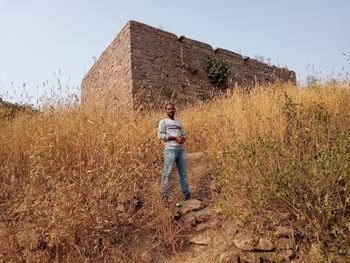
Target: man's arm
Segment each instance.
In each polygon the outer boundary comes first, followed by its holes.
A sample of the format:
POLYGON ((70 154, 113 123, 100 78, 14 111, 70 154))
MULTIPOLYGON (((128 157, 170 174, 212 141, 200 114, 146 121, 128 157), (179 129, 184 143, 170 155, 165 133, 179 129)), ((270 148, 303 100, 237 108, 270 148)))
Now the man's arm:
POLYGON ((185 142, 187 138, 187 136, 183 125, 182 122, 180 122, 181 126, 181 134, 180 138, 181 136, 181 141, 178 143, 182 144, 185 143, 185 142))
POLYGON ((179 136, 168 136, 168 140, 176 140, 178 143, 182 144, 183 142, 182 143, 183 137, 179 136))
POLYGON ((159 122, 158 131, 158 138, 164 141, 172 140, 176 140, 179 143, 181 143, 181 136, 171 136, 167 135, 166 130, 165 122, 166 121, 162 120, 159 122))
POLYGON ((164 120, 162 120, 159 122, 158 131, 158 138, 164 141, 168 141, 170 136, 169 137, 166 133, 166 129, 164 120))

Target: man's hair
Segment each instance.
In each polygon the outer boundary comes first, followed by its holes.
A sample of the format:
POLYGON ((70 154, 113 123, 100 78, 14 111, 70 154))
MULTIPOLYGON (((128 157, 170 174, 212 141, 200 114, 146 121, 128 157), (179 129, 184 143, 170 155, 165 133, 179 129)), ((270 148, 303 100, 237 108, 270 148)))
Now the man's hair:
POLYGON ((165 109, 167 109, 167 106, 170 105, 172 105, 175 109, 175 104, 173 103, 166 103, 165 105, 165 109))

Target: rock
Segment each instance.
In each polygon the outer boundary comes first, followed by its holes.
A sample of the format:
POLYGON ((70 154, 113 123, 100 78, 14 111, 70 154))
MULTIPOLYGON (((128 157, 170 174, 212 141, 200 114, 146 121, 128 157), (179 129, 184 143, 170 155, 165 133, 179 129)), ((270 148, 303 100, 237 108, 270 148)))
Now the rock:
POLYGON ((213 239, 213 243, 217 245, 218 244, 224 244, 226 240, 224 236, 222 235, 216 235, 213 239))
POLYGON ((148 263, 153 261, 153 259, 151 253, 147 251, 143 251, 140 255, 140 260, 143 262, 148 263))
POLYGON ((261 262, 283 262, 284 257, 281 255, 275 252, 260 252, 258 253, 257 254, 259 258, 260 258, 261 262))
POLYGON ((292 228, 288 227, 279 226, 278 228, 277 226, 276 235, 279 237, 289 237, 294 238, 294 230, 292 228))
POLYGON ((277 242, 276 247, 279 249, 289 249, 295 246, 295 242, 294 238, 280 238, 276 240, 278 241, 277 242))
MULTIPOLYGON (((193 244, 193 242, 190 246, 191 254, 192 258, 198 257, 198 256, 203 254, 207 250, 207 246, 203 245, 193 244)), ((176 260, 175 262, 177 262, 176 260)))
POLYGON ((184 40, 185 36, 181 35, 183 36, 179 36, 178 39, 180 42, 184 40))
POLYGON ((200 201, 196 199, 192 199, 184 202, 182 207, 179 209, 179 213, 180 215, 184 215, 194 210, 200 209, 201 205, 201 201, 200 201))
POLYGON ((211 208, 207 207, 203 209, 198 211, 194 212, 193 211, 184 216, 184 220, 187 222, 193 222, 197 220, 202 222, 206 220, 204 219, 207 219, 215 213, 211 208))
POLYGON ((256 253, 250 252, 243 252, 239 254, 239 262, 252 263, 260 263, 260 258, 256 253))
POLYGON ((263 251, 270 251, 274 249, 275 247, 274 245, 269 239, 265 238, 260 238, 258 244, 255 249, 263 251))
POLYGON ((206 246, 204 246, 200 244, 196 244, 192 243, 192 247, 195 253, 199 253, 200 254, 207 249, 206 246))
POLYGON ((281 254, 285 259, 289 259, 294 256, 294 252, 290 249, 286 249, 288 250, 284 250, 281 254))
POLYGON ((196 217, 194 212, 191 212, 185 216, 184 219, 185 222, 191 223, 196 221, 196 217))
POLYGON ((208 207, 205 208, 196 212, 195 213, 197 219, 202 218, 204 217, 213 215, 215 212, 214 210, 208 207))
POLYGON ((191 243, 199 245, 208 245, 208 243, 209 243, 211 239, 209 233, 207 232, 202 232, 197 234, 196 234, 188 241, 191 243))
POLYGON ((240 233, 233 239, 233 243, 234 243, 236 247, 244 251, 250 251, 254 249, 254 237, 250 234, 244 233, 240 233))
POLYGON ((211 222, 203 222, 205 223, 201 223, 197 225, 196 224, 195 230, 198 232, 205 230, 211 227, 211 222))
POLYGON ((225 225, 222 226, 222 228, 225 228, 226 233, 233 236, 237 234, 240 230, 240 228, 236 222, 230 222, 232 223, 228 223, 225 227, 225 225))
POLYGON ((228 250, 226 251, 225 251, 219 256, 218 261, 220 263, 239 263, 239 259, 237 254, 233 251, 228 250))

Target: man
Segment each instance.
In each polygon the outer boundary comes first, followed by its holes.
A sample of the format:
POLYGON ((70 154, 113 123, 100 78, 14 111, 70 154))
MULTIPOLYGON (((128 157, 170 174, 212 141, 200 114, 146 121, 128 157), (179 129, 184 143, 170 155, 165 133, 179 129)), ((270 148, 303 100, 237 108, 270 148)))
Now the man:
POLYGON ((168 118, 163 119, 159 122, 158 133, 158 138, 164 141, 164 168, 163 175, 161 180, 162 184, 162 194, 163 198, 167 199, 169 195, 169 181, 173 165, 176 163, 180 179, 180 182, 183 193, 184 199, 187 200, 190 198, 190 191, 188 185, 186 170, 186 155, 183 143, 184 144, 186 140, 186 135, 182 123, 174 118, 176 111, 174 103, 167 103, 165 106, 166 113, 168 118))

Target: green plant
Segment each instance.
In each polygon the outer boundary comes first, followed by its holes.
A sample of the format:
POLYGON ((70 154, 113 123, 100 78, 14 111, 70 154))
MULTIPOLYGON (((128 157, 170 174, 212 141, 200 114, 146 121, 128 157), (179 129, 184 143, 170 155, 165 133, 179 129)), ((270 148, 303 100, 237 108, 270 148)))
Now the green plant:
POLYGON ((186 68, 191 74, 196 75, 199 71, 201 67, 201 65, 199 61, 197 60, 193 60, 195 61, 192 61, 188 63, 187 62, 186 68))
POLYGON ((212 95, 207 93, 205 94, 204 94, 200 96, 200 100, 203 102, 206 102, 212 99, 212 95))
POLYGON ((226 61, 220 58, 212 58, 207 61, 206 66, 206 71, 211 82, 213 84, 217 86, 221 86, 226 83, 228 75, 230 68, 226 61))
POLYGON ((170 98, 173 94, 174 91, 172 87, 168 86, 163 86, 161 89, 161 93, 165 96, 169 97, 170 98))
POLYGON ((4 103, 0 103, 0 118, 4 118, 9 120, 14 118, 19 114, 25 112, 32 113, 36 112, 36 111, 33 106, 29 105, 23 105, 16 103, 2 102, 4 103))
POLYGON ((198 73, 199 69, 196 65, 193 65, 191 64, 187 66, 187 70, 194 75, 196 75, 198 73))

